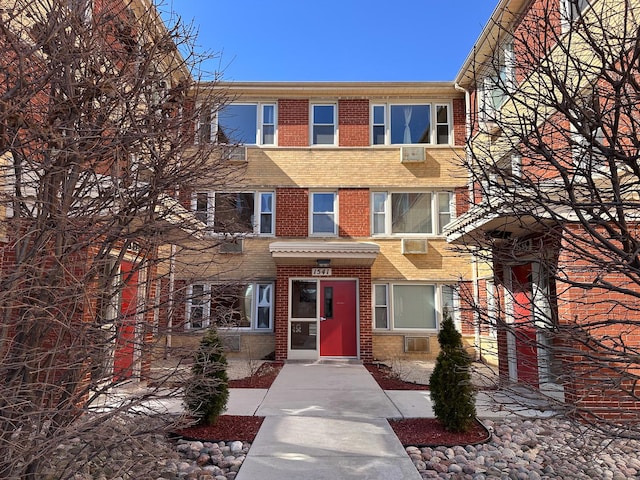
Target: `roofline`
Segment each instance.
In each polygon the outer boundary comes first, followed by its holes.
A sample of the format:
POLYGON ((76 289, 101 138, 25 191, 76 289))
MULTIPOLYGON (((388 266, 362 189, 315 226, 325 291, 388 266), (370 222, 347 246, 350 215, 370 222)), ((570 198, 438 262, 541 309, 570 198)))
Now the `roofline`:
POLYGON ((488 39, 495 38, 498 36, 498 25, 512 22, 517 14, 521 12, 529 0, 500 0, 498 4, 495 8, 457 74, 454 81, 455 84, 464 85, 470 85, 470 81, 473 77, 469 77, 468 73, 476 61, 479 53, 486 50, 490 50, 494 47, 488 43, 488 39))
POLYGON ((461 92, 457 91, 453 81, 414 82, 383 82, 379 81, 371 82, 337 82, 329 81, 325 82, 313 81, 286 81, 270 82, 266 81, 248 82, 234 82, 217 81, 199 83, 199 89, 229 90, 241 92, 245 95, 254 95, 258 96, 275 95, 292 97, 313 95, 318 96, 324 95, 331 96, 369 97, 374 96, 387 97, 401 96, 405 97, 418 96, 431 96, 462 97, 461 92))

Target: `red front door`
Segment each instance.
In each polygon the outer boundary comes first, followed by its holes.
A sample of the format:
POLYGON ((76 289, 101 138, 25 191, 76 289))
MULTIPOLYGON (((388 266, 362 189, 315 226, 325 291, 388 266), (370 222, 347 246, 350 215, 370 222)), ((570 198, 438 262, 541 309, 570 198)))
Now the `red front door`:
POLYGON ((518 381, 534 386, 538 386, 538 362, 536 329, 533 321, 531 276, 532 272, 531 263, 512 267, 513 292, 514 330, 518 381))
POLYGON ((122 262, 121 267, 121 273, 122 281, 125 283, 121 292, 120 312, 119 312, 116 330, 116 343, 114 357, 114 379, 120 380, 132 377, 134 358, 136 309, 138 285, 138 271, 132 271, 132 264, 128 262, 122 262))
POLYGON ((333 357, 357 357, 357 311, 356 306, 357 290, 355 281, 338 281, 328 280, 320 282, 320 356, 333 357))

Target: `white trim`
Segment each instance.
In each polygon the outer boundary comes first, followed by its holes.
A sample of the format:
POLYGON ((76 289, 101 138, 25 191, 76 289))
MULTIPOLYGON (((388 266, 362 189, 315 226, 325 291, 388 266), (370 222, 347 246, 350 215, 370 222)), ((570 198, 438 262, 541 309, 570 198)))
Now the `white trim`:
POLYGON ((339 132, 338 117, 338 104, 334 102, 315 102, 310 104, 309 113, 309 145, 315 147, 333 147, 339 145, 338 136, 339 132), (319 144, 314 142, 314 126, 333 126, 333 143, 321 143, 319 144), (315 123, 314 107, 333 107, 333 124, 319 123, 315 123))
POLYGON ((309 214, 309 237, 337 237, 339 233, 339 195, 337 190, 318 190, 309 192, 309 202, 308 206, 309 214), (317 194, 333 194, 333 209, 334 227, 333 232, 314 232, 313 218, 315 214, 327 214, 330 212, 314 212, 314 196, 317 194))
POLYGON ((437 99, 427 102, 417 99, 408 99, 405 101, 389 102, 372 99, 370 103, 370 119, 369 126, 371 146, 384 146, 421 145, 427 147, 438 147, 450 146, 454 144, 453 133, 454 129, 453 120, 453 104, 451 100, 443 99, 437 99), (427 143, 392 143, 391 138, 391 111, 393 106, 429 106, 430 127, 429 131, 430 141, 427 143), (437 106, 447 106, 449 141, 445 144, 437 144, 437 106), (373 116, 374 107, 384 106, 384 144, 373 144, 373 129, 374 125, 373 121, 374 115, 373 116))

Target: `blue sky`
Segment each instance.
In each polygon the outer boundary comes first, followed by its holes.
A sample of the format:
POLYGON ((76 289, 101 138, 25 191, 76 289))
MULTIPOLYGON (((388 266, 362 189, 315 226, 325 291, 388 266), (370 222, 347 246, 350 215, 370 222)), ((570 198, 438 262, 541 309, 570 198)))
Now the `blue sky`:
POLYGON ((221 72, 224 81, 430 81, 453 80, 495 7, 498 0, 323 0, 317 3, 304 0, 165 0, 161 10, 172 10, 188 23, 192 22, 198 29, 198 50, 214 53, 217 57, 206 65, 206 70, 221 72))

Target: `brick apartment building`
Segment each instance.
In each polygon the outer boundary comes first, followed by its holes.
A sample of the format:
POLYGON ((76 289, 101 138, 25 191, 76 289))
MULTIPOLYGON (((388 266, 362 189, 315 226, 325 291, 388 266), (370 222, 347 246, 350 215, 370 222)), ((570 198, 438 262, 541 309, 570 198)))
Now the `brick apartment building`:
MULTIPOLYGON (((400 357, 434 358, 438 351, 437 332, 444 311, 448 309, 460 325, 457 290, 458 282, 470 280, 470 258, 454 253, 447 244, 442 229, 461 212, 467 196, 466 175, 461 167, 465 138, 465 96, 450 83, 301 83, 239 82, 201 87, 224 90, 234 101, 219 111, 203 117, 196 127, 198 142, 226 142, 236 145, 228 156, 244 168, 240 179, 215 192, 204 184, 193 187, 185 202, 210 229, 203 242, 221 243, 215 256, 204 258, 198 270, 176 267, 176 286, 187 294, 184 310, 177 308, 170 339, 172 347, 196 344, 203 329, 215 323, 221 329, 232 355, 260 358, 274 353, 276 359, 352 358, 367 361, 400 357)), ((466 328, 469 343, 473 345, 473 329, 466 328)))
POLYGON ((549 394, 560 393, 573 413, 588 418, 637 419, 638 409, 638 364, 633 359, 640 346, 637 270, 634 258, 635 247, 625 248, 626 242, 637 242, 637 205, 635 194, 625 186, 638 185, 635 171, 637 98, 637 72, 628 69, 635 51, 621 40, 637 36, 638 3, 600 0, 501 0, 455 81, 466 92, 469 110, 471 194, 469 211, 456 219, 445 229, 450 243, 474 248, 473 295, 466 300, 474 306, 483 355, 497 359, 503 380, 527 385, 549 394))

